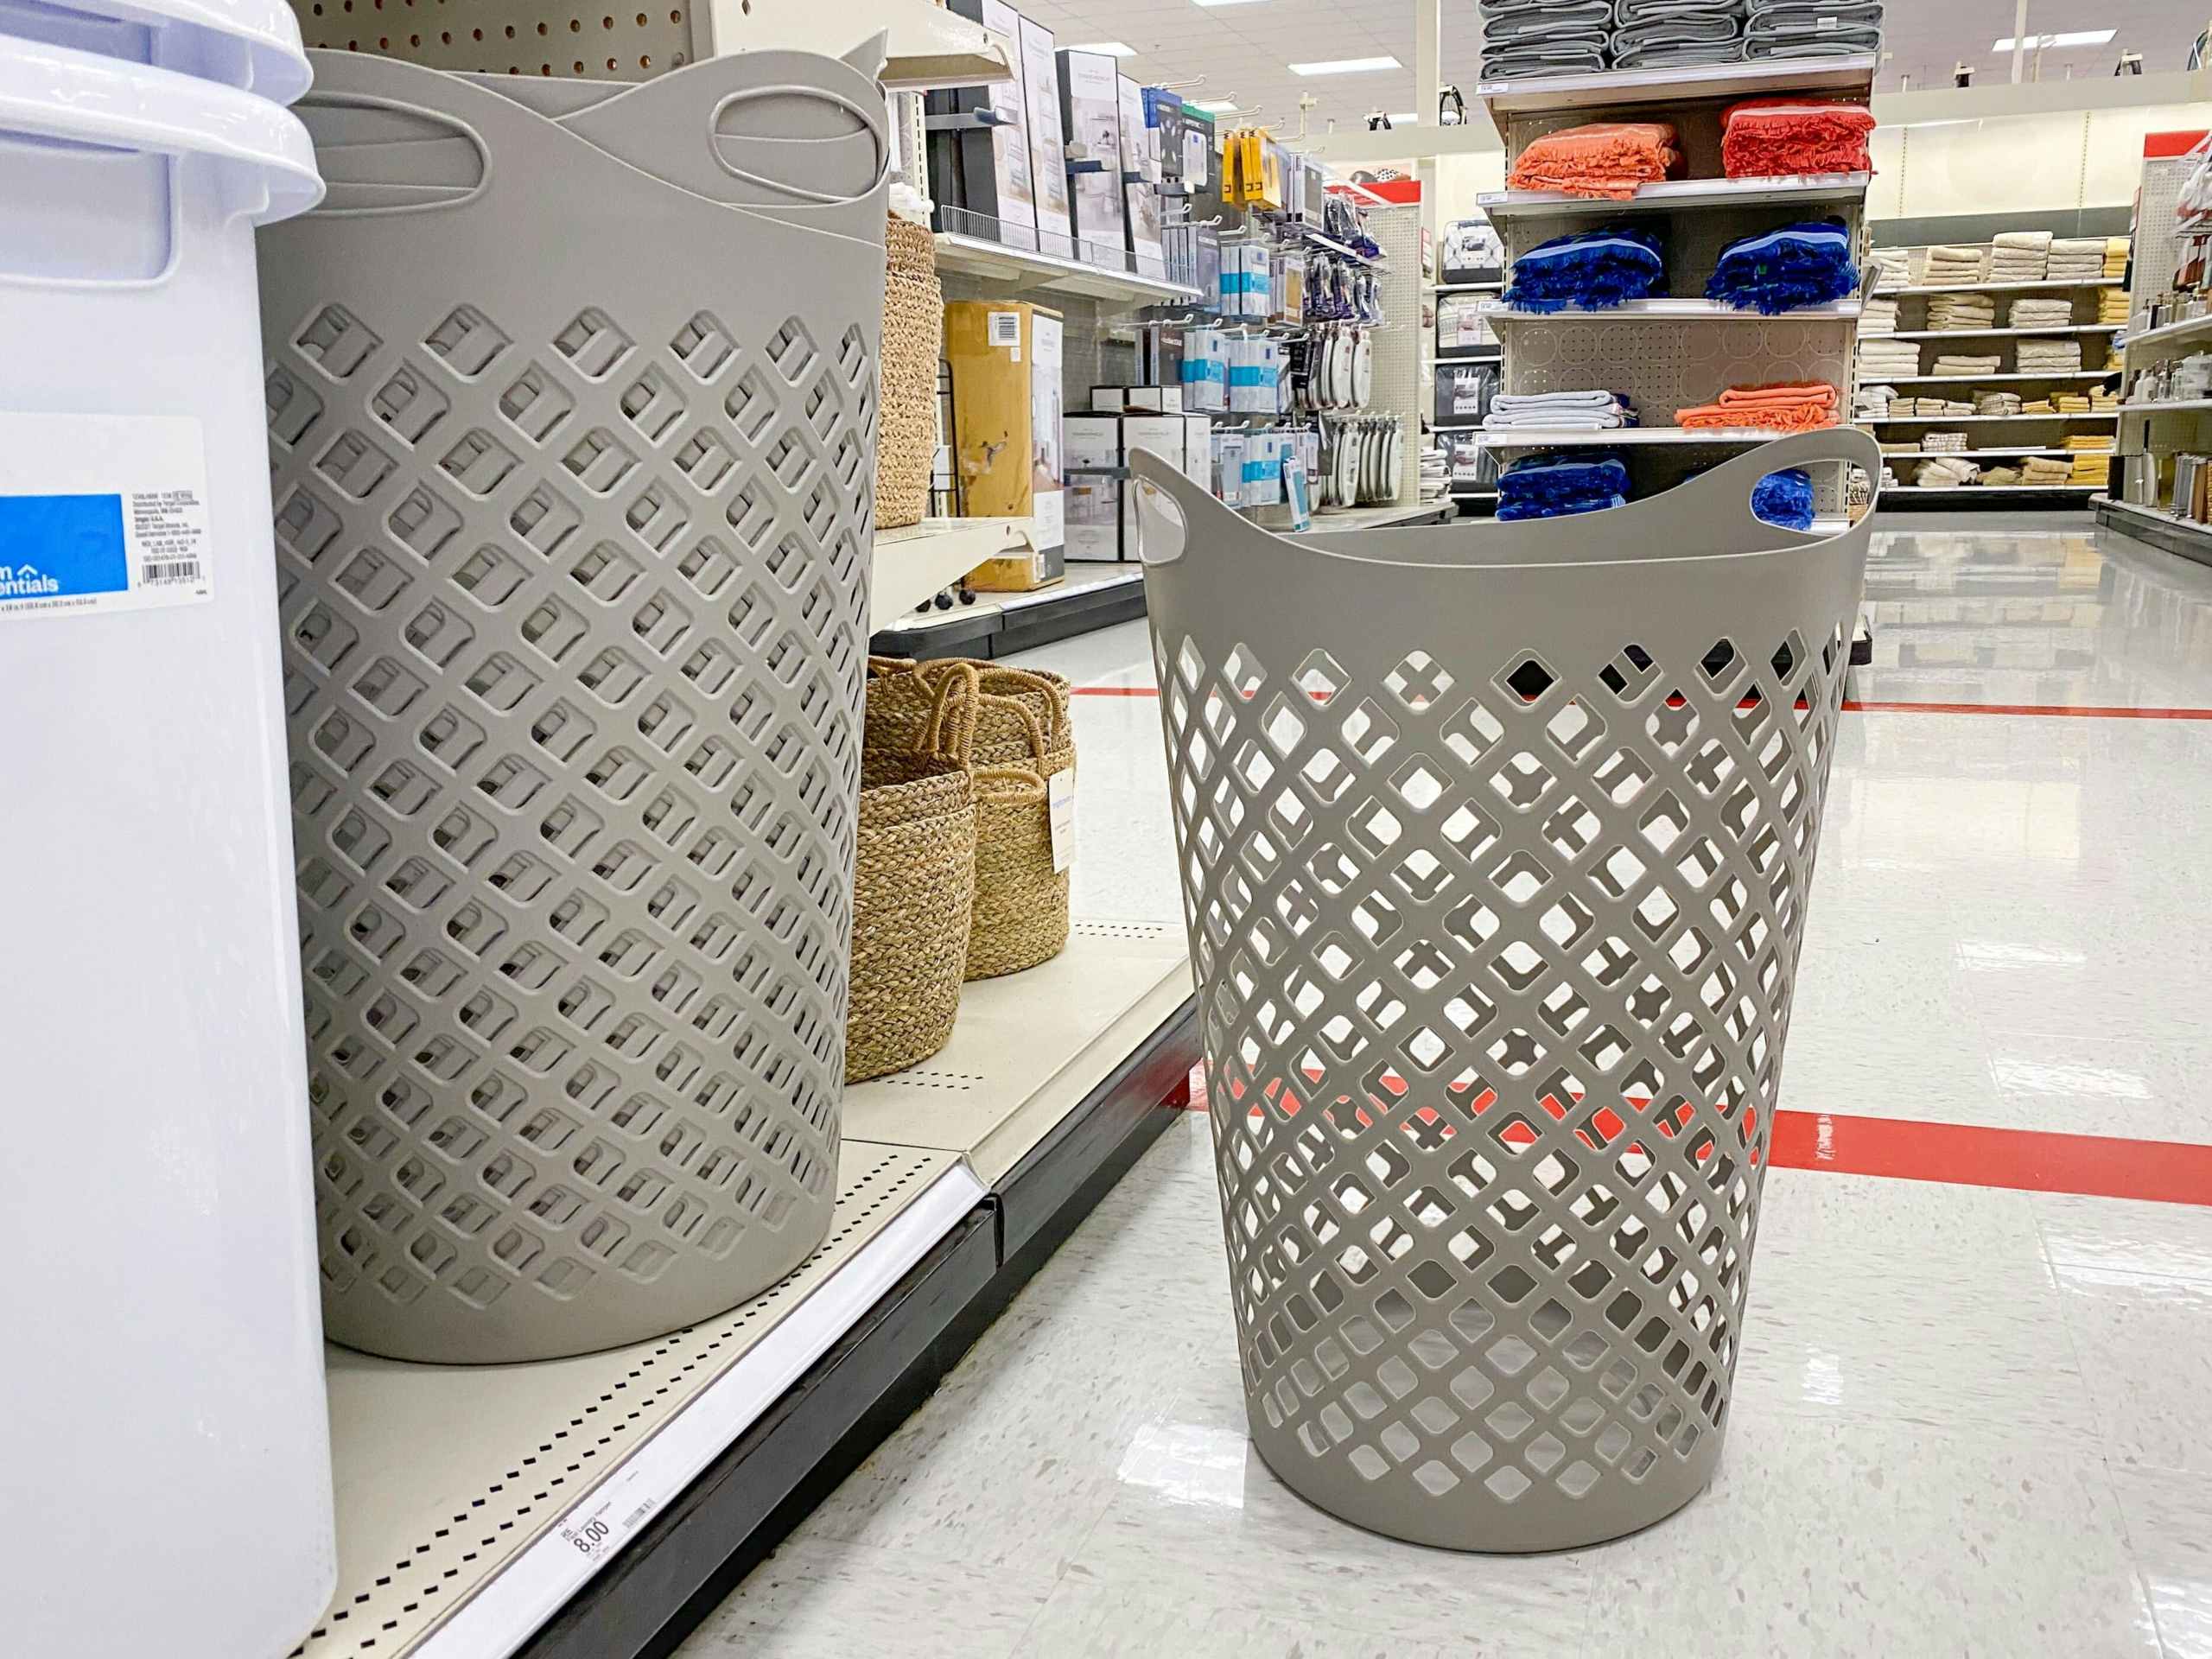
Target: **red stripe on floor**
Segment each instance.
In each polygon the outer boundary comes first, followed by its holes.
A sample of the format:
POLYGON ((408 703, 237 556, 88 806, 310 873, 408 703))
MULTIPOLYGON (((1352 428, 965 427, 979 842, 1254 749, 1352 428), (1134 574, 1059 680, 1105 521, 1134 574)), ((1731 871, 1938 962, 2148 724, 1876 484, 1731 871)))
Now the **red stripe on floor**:
MULTIPOLYGON (((1784 1110, 1778 1114, 1768 1146, 1770 1166, 1955 1185, 2212 1207, 2212 1146, 1897 1119, 1784 1110)), ((1208 1094, 1202 1066, 1191 1074, 1188 1109, 1207 1110, 1208 1094)), ((1507 1126, 1501 1137, 1510 1146, 1534 1144, 1535 1134, 1517 1123, 1507 1126)), ((1622 1121, 1608 1111, 1600 1128, 1609 1138, 1620 1133, 1622 1121)))
MULTIPOLYGON (((2212 708, 2046 705, 1846 700, 1841 707, 1846 713, 1896 713, 2159 721, 2212 721, 2212 708)), ((1098 686, 1073 687, 1073 696, 1152 697, 1160 695, 1155 686, 1098 686)))

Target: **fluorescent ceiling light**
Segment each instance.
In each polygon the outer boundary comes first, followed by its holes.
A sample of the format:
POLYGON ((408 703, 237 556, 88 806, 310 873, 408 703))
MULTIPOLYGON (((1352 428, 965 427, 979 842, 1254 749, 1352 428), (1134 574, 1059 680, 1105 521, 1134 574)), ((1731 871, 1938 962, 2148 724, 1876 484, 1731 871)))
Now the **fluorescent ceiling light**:
POLYGON ((1404 113, 1392 113, 1387 118, 1395 124, 1413 124, 1418 123, 1420 118, 1417 112, 1408 112, 1404 113))
POLYGON ((1393 56, 1380 56, 1290 64, 1288 67, 1293 73, 1301 76, 1314 76, 1368 73, 1402 68, 1400 61, 1393 56))
POLYGON ((1238 112, 1239 105, 1232 100, 1195 100, 1190 106, 1211 115, 1238 112))
POLYGON ((2100 46, 2111 42, 2117 35, 2115 29, 2099 29, 2029 35, 2023 41, 2010 36, 1994 41, 1993 51, 2009 54, 2019 44, 2030 50, 2051 48, 2100 46))
POLYGON ((1135 55, 1135 48, 1118 40, 1072 46, 1064 48, 1070 51, 1103 54, 1116 58, 1128 58, 1135 55))
POLYGON ((1258 3, 1257 0, 1193 0, 1194 4, 1208 8, 1258 3))

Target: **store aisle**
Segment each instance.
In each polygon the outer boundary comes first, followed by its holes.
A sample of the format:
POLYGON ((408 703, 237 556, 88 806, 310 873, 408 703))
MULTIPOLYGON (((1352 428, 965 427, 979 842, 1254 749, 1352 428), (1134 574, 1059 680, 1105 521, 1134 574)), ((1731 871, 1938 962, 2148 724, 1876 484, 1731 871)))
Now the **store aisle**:
MULTIPOLYGON (((886 1655, 1440 1659, 1443 1655, 2122 1655, 2196 1659, 2212 1653, 2212 1459, 2200 1415, 2212 1349, 2212 1048, 2202 1008, 2212 965, 2212 573, 2066 518, 1909 516, 1877 535, 1868 587, 1878 656, 1855 679, 1835 762, 1726 1454, 1711 1491, 1649 1532, 1592 1551, 1519 1560, 1446 1555, 1360 1533, 1290 1497, 1248 1447, 1205 1115, 1179 1120, 917 1414, 690 1640, 684 1658, 886 1655)), ((1149 646, 1136 624, 1038 654, 1082 683, 1082 910, 1126 918, 1178 916, 1149 646)))

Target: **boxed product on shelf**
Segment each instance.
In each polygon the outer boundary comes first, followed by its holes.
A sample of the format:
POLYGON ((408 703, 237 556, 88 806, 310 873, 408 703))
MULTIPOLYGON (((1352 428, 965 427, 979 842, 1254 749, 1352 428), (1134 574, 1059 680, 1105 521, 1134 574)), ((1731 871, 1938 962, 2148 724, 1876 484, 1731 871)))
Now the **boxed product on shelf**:
POLYGON ((1071 411, 1065 419, 1066 482, 1065 554, 1070 562, 1116 562, 1122 557, 1122 416, 1117 412, 1071 411))
POLYGON ((1094 386, 1091 391, 1090 411, 1104 413, 1143 412, 1181 415, 1184 411, 1181 386, 1156 385, 1136 386, 1094 386))
POLYGON ((1162 183, 1179 194, 1185 181, 1185 139, 1187 130, 1186 108, 1180 96, 1162 87, 1147 86, 1141 91, 1145 124, 1154 131, 1153 143, 1162 183))
POLYGON ((1268 414, 1279 413, 1287 406, 1287 381, 1288 368, 1280 340, 1266 336, 1231 336, 1226 341, 1229 409, 1235 412, 1268 414))
POLYGON ((1220 329, 1209 327, 1187 330, 1183 335, 1180 360, 1180 378, 1185 407, 1188 410, 1224 411, 1228 409, 1228 338, 1220 329))
MULTIPOLYGON (((991 237, 1012 247, 1034 251, 1039 244, 1026 97, 1020 79, 1012 79, 983 86, 929 92, 925 105, 927 114, 941 118, 981 117, 987 124, 930 132, 931 185, 938 229, 991 237)), ((1006 0, 946 0, 948 9, 1010 39, 1018 39, 1024 19, 1006 0)))
POLYGON ((1112 269, 1126 269, 1126 213, 1119 167, 1121 156, 1119 78, 1114 56, 1095 52, 1061 49, 1057 55, 1062 126, 1070 166, 1084 169, 1071 173, 1070 194, 1077 258, 1112 269))
POLYGON ((1042 251, 1068 257, 1075 253, 1053 34, 1047 28, 1025 16, 1020 19, 1018 27, 1020 78, 1030 155, 1034 214, 1042 251))
POLYGON ((1225 428, 1214 429, 1210 438, 1210 464, 1212 493, 1230 506, 1237 507, 1243 504, 1243 483, 1246 435, 1241 429, 1225 428))
POLYGON ((1143 92, 1134 79, 1117 77, 1120 124, 1120 156, 1128 248, 1133 269, 1141 276, 1164 279, 1166 269, 1155 131, 1146 124, 1143 92))
POLYGON ((1056 311, 1020 301, 955 301, 945 307, 944 353, 950 369, 954 417, 953 449, 965 515, 1023 517, 1033 520, 1033 544, 1046 563, 1031 586, 1056 579, 1063 541, 1062 385, 1063 320, 1056 311))

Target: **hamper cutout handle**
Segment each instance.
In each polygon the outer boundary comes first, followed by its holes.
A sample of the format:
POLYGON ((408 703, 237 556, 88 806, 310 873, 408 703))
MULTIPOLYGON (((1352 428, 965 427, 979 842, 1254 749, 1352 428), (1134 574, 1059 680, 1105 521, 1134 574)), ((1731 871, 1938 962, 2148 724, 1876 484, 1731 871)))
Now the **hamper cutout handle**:
POLYGON ((711 141, 725 112, 735 106, 771 98, 794 97, 810 99, 830 105, 853 117, 871 142, 875 159, 868 184, 854 192, 824 191, 742 168, 732 162, 718 143, 709 143, 716 164, 723 172, 742 182, 820 206, 845 207, 868 199, 885 185, 892 162, 889 143, 880 119, 856 100, 831 89, 791 82, 739 89, 723 97, 713 107, 707 125, 711 141))
POLYGON ((1690 481, 1645 500, 1689 521, 1680 526, 1683 535, 1697 531, 1700 517, 1712 527, 1713 518, 1725 513, 1729 520, 1726 534, 1709 538, 1720 543, 1713 551, 1737 551, 1773 546, 1777 526, 1758 518, 1751 507, 1753 493, 1763 479, 1777 471, 1827 464, 1858 464, 1868 473, 1878 499, 1884 471, 1879 445, 1872 435, 1855 428, 1837 426, 1795 434, 1766 442, 1732 457, 1690 481))
POLYGON ((1148 565, 1166 565, 1183 557, 1192 529, 1210 512, 1225 513, 1241 528, 1244 522, 1210 493, 1201 490, 1179 468, 1145 447, 1131 449, 1128 461, 1136 484, 1140 562, 1148 565))

